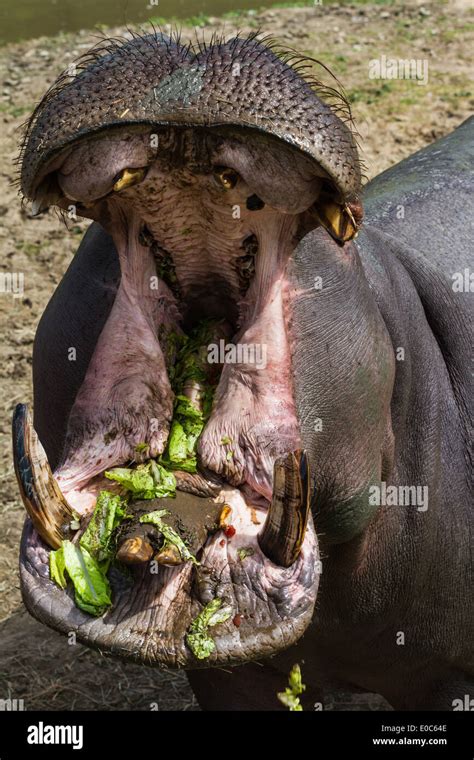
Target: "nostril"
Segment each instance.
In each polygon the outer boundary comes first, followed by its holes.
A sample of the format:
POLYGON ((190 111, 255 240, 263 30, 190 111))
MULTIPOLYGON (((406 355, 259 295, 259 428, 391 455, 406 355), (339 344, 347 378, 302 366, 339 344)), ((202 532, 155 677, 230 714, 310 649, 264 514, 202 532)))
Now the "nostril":
POLYGON ((253 195, 248 197, 246 201, 246 206, 248 210, 253 211, 259 210, 264 208, 265 204, 257 195, 253 194, 253 195))

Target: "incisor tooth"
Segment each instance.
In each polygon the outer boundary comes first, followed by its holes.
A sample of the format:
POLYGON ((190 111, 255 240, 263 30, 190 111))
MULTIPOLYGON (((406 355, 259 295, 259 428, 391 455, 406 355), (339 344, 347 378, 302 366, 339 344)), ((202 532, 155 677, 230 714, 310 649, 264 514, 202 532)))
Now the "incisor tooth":
POLYGON ((154 559, 158 562, 158 564, 169 566, 176 566, 184 563, 178 548, 171 544, 163 548, 156 554, 154 559))
POLYGON ((135 536, 124 541, 121 545, 116 555, 117 559, 125 564, 139 564, 148 562, 153 557, 153 548, 143 537, 135 536))

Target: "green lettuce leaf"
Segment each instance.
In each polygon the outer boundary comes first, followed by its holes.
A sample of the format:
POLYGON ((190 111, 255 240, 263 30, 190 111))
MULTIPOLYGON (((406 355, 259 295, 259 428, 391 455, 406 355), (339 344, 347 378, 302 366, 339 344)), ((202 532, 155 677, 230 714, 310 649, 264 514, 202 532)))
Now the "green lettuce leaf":
POLYGON ((50 578, 62 588, 66 588, 67 582, 65 572, 66 569, 65 564, 63 546, 54 551, 51 551, 49 555, 49 562, 50 578))
POLYGON ((159 510, 146 514, 140 517, 140 522, 155 524, 164 537, 165 541, 162 548, 166 546, 166 544, 172 544, 177 547, 184 562, 189 561, 196 565, 200 564, 195 557, 189 550, 180 536, 172 527, 163 522, 162 518, 165 516, 170 514, 168 510, 159 510))
POLYGON ((205 421, 204 413, 197 409, 187 397, 178 394, 175 399, 174 415, 166 450, 160 461, 167 466, 175 469, 184 470, 188 472, 196 472, 197 466, 195 449, 197 441, 204 427, 205 421))
POLYGON ((105 568, 99 564, 87 550, 69 541, 63 541, 62 546, 57 550, 50 553, 50 570, 52 579, 64 588, 66 584, 66 572, 72 582, 75 590, 75 603, 79 608, 96 617, 101 616, 112 603, 110 586, 105 573, 105 568))
POLYGON ((223 599, 217 598, 207 604, 191 624, 186 635, 186 643, 197 659, 204 659, 210 656, 215 649, 215 643, 208 629, 229 619, 232 614, 232 608, 229 606, 222 607, 223 599))
POLYGON ((114 548, 112 538, 113 532, 120 523, 126 516, 126 508, 121 497, 108 491, 100 491, 93 514, 84 533, 79 540, 80 547, 84 549, 99 562, 112 559, 114 554, 114 548))
POLYGON ((170 463, 180 462, 184 461, 188 458, 190 453, 188 450, 188 440, 185 432, 181 424, 178 419, 173 419, 170 431, 167 450, 167 458, 170 463))
POLYGON ((302 711, 303 709, 298 696, 305 691, 306 687, 302 682, 301 670, 299 665, 295 664, 289 674, 289 683, 284 692, 279 692, 277 696, 280 702, 287 707, 291 711, 302 711))
POLYGON ((176 490, 176 481, 173 474, 169 472, 160 464, 151 459, 148 463, 139 465, 135 469, 120 467, 104 472, 106 477, 119 483, 136 499, 152 499, 162 497, 175 496, 176 490))

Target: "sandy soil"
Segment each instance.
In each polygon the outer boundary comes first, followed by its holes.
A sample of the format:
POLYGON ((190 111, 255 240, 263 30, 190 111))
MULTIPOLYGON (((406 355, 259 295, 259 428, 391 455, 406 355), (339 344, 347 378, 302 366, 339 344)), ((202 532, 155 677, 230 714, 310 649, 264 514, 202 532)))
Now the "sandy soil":
MULTIPOLYGON (((83 32, 7 46, 0 49, 0 234, 1 272, 24 274, 24 292, 18 295, 0 291, 0 320, 3 338, 0 345, 0 478, 3 486, 0 507, 0 620, 0 697, 24 698, 27 709, 150 709, 150 703, 158 703, 160 709, 197 709, 183 675, 155 671, 110 660, 85 648, 68 646, 66 640, 33 621, 22 609, 17 570, 18 545, 24 513, 19 501, 11 463, 10 424, 12 410, 17 402, 31 401, 31 353, 36 324, 72 257, 87 224, 81 221, 70 225, 68 230, 53 211, 32 219, 27 207, 22 208, 16 188, 9 183, 15 178, 20 125, 58 74, 97 41, 98 33, 83 32)), ((343 84, 352 104, 369 178, 456 127, 472 112, 469 71, 473 24, 469 22, 467 1, 438 2, 341 6, 329 5, 250 12, 223 19, 209 19, 199 33, 206 36, 217 30, 248 32, 260 28, 288 45, 326 63, 343 84), (426 59, 429 63, 429 81, 425 87, 412 81, 381 81, 368 78, 369 61, 382 55, 393 58, 426 59)), ((334 709, 380 709, 384 702, 337 695, 334 709)), ((107 34, 125 34, 124 29, 112 29, 107 34)), ((193 31, 185 26, 182 35, 187 38, 193 31)))

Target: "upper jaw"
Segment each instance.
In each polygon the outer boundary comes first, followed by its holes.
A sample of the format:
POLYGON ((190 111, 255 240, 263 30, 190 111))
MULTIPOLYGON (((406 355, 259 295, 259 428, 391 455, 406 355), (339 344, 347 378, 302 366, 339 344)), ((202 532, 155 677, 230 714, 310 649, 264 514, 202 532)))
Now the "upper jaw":
POLYGON ((120 44, 111 40, 78 63, 77 75, 70 79, 63 74, 35 110, 27 127, 22 152, 22 190, 29 198, 34 195, 38 176, 45 164, 83 135, 95 133, 102 128, 110 130, 119 125, 140 129, 143 124, 166 125, 227 126, 231 128, 245 125, 295 146, 325 169, 346 200, 352 201, 360 191, 361 174, 355 139, 350 129, 351 115, 347 101, 332 88, 325 88, 313 77, 303 72, 309 62, 273 44, 267 45, 254 37, 212 41, 210 45, 183 45, 179 38, 171 39, 156 33, 120 44), (335 103, 331 106, 319 98, 323 92, 335 103))

